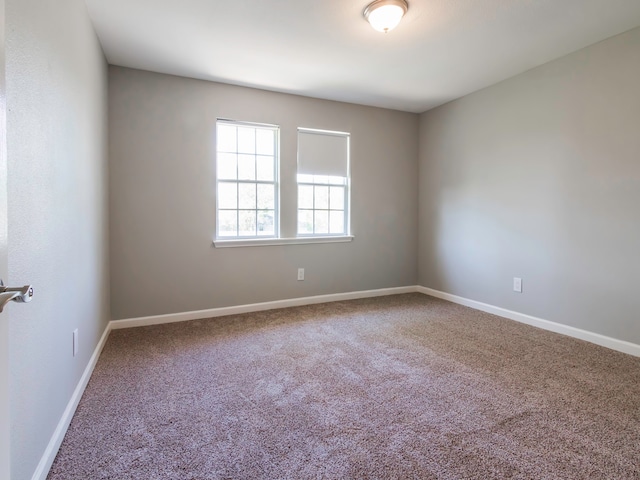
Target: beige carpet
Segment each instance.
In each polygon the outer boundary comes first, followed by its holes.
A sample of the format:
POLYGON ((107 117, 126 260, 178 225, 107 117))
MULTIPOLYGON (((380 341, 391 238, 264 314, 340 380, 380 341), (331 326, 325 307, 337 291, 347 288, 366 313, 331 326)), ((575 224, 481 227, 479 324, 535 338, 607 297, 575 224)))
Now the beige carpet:
POLYGON ((410 294, 278 310, 112 332, 51 470, 48 479, 454 479, 640 479, 640 359, 418 294, 410 294))

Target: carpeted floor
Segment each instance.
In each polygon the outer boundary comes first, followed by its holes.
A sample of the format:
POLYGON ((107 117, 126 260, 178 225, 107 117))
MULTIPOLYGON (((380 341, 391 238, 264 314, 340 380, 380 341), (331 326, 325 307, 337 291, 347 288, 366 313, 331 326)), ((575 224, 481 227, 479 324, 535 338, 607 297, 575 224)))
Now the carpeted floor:
POLYGON ((640 359, 419 294, 410 294, 309 306, 112 332, 49 474, 48 479, 504 479, 640 479, 640 359))

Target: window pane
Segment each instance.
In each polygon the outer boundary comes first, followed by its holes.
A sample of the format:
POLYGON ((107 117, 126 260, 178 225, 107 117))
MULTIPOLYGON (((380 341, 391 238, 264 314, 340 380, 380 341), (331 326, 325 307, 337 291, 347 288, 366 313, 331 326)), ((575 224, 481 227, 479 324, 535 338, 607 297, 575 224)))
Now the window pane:
POLYGON ((256 210, 239 210, 239 236, 256 236, 256 210))
POLYGON ((237 155, 230 153, 217 153, 217 171, 218 179, 230 179, 234 180, 237 179, 237 155))
POLYGON ((238 155, 238 178, 241 180, 255 180, 255 155, 238 155))
POLYGON ((275 214, 274 210, 262 210, 258 211, 257 218, 257 235, 271 236, 275 235, 274 223, 275 214))
POLYGON ((278 186, 277 181, 278 161, 278 139, 279 131, 277 127, 271 128, 255 124, 235 123, 218 119, 216 126, 215 138, 216 144, 216 215, 217 237, 222 238, 266 236, 276 236, 278 232, 278 186))
POLYGON ((314 233, 316 234, 329 233, 329 211, 321 211, 315 210, 314 227, 314 233))
POLYGON ((271 155, 271 156, 275 154, 275 133, 273 130, 261 129, 256 129, 256 153, 266 155, 271 155))
POLYGON ((314 208, 319 209, 329 209, 329 187, 325 186, 314 186, 315 192, 314 198, 315 200, 314 208))
POLYGON ((344 187, 330 187, 330 208, 337 210, 344 210, 344 195, 345 191, 344 187))
POLYGON ((238 127, 238 152, 241 153, 255 154, 255 128, 238 127))
POLYGON ((330 233, 335 234, 339 234, 344 233, 344 211, 330 211, 330 233))
POLYGON ((313 209, 313 191, 314 187, 309 185, 298 185, 298 208, 303 209, 313 209))
POLYGON ((313 234, 313 210, 298 210, 298 234, 313 234))
POLYGON ((271 156, 262 156, 260 155, 256 157, 257 163, 257 180, 264 181, 274 181, 274 158, 271 156))
POLYGON ((233 209, 237 208, 237 183, 220 182, 218 185, 218 209, 233 209))
POLYGON ((217 130, 217 150, 225 152, 236 152, 237 142, 236 132, 237 128, 234 126, 219 124, 217 130))
POLYGON ((268 185, 259 184, 257 187, 257 209, 266 209, 270 210, 275 208, 275 204, 274 185, 268 185))
POLYGON ((219 228, 218 233, 219 237, 236 236, 237 234, 237 213, 235 210, 231 211, 223 210, 218 212, 218 224, 219 228))
POLYGON ((298 234, 319 236, 328 235, 344 235, 348 233, 349 215, 349 207, 348 203, 350 184, 348 172, 348 135, 340 135, 340 139, 332 147, 316 145, 317 133, 298 128, 298 234), (341 160, 333 165, 337 155, 341 160), (336 165, 341 162, 339 169, 336 165))
POLYGON ((256 209, 256 184, 250 183, 252 184, 239 184, 239 203, 238 208, 243 209, 256 209))

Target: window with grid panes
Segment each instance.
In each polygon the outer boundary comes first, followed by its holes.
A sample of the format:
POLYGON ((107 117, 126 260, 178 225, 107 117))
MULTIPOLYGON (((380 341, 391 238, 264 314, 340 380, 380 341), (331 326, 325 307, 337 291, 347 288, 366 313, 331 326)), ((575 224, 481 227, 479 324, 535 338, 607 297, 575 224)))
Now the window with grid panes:
POLYGON ((349 234, 349 133, 299 128, 298 133, 298 225, 297 232, 298 236, 343 236, 349 234))
POLYGON ((279 230, 278 188, 279 130, 278 126, 240 122, 218 119, 216 129, 216 160, 217 208, 216 237, 220 239, 277 237, 279 230))

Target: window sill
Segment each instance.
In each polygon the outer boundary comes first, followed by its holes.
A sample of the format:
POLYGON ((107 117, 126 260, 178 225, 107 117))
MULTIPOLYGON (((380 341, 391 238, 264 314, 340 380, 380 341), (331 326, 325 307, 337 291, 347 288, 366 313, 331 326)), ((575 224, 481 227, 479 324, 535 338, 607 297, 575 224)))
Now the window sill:
POLYGON ((269 238, 259 239, 215 240, 213 241, 215 248, 243 247, 266 246, 301 244, 339 243, 351 242, 354 238, 353 234, 345 236, 306 237, 286 238, 269 238))

